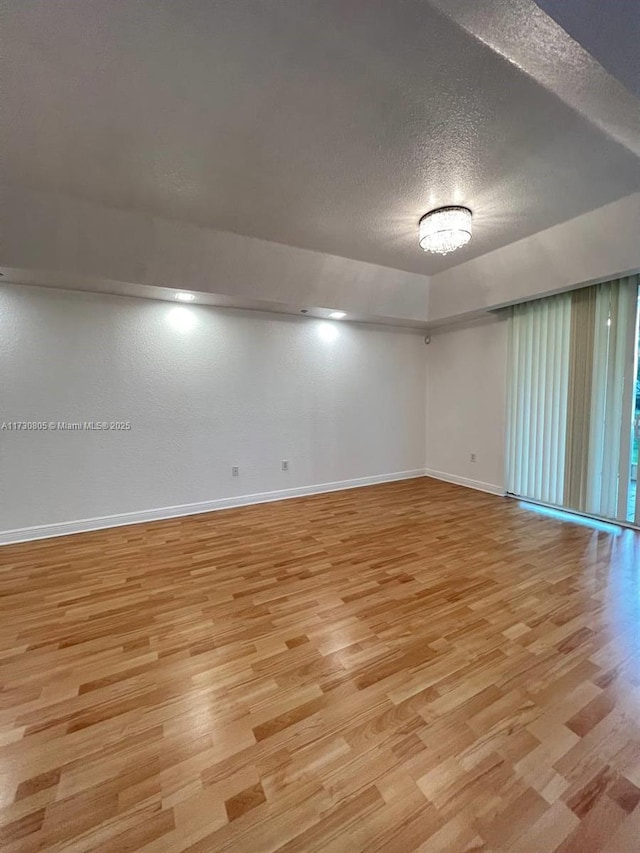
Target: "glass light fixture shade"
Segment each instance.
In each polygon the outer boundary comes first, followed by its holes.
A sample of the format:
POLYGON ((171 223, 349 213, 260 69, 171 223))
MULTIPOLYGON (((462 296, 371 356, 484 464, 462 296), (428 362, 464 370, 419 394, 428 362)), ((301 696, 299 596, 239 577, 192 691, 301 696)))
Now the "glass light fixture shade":
POLYGON ((445 255, 465 245, 472 237, 472 213, 468 208, 460 206, 449 206, 430 211, 421 218, 419 224, 419 244, 424 251, 445 255))

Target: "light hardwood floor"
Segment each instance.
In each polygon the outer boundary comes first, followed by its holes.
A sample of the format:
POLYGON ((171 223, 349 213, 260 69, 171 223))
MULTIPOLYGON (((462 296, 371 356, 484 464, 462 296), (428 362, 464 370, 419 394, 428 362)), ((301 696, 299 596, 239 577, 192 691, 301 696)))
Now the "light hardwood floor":
POLYGON ((511 501, 423 479, 0 548, 0 849, 6 851, 65 850, 144 851, 489 851, 617 853, 640 850, 640 536, 627 530, 617 536, 538 516, 511 501))

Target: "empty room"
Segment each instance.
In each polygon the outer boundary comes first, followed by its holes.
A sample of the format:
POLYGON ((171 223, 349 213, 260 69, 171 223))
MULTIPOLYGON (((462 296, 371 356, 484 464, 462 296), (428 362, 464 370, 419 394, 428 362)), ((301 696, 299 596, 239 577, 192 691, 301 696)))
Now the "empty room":
POLYGON ((266 853, 637 853, 640 849, 640 328, 640 2, 620 0, 0 0, 1 151, 0 258, 0 851, 266 853))

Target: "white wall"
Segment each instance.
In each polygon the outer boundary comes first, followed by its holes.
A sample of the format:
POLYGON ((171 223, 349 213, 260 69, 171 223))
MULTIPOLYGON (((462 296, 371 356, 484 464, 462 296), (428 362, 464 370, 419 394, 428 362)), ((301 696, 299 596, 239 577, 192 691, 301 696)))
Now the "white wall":
POLYGON ((507 323, 492 317, 481 323, 433 334, 427 350, 427 401, 426 450, 427 470, 435 476, 498 493, 503 493, 505 484, 504 465, 507 323), (476 463, 469 461, 472 453, 476 454, 476 463))
POLYGON ((426 362, 422 335, 402 330, 206 307, 183 307, 164 302, 18 286, 0 287, 0 421, 131 421, 130 432, 0 432, 0 531, 101 517, 371 477, 376 478, 424 468, 426 362), (231 465, 240 465, 240 478, 231 478, 231 465), (290 472, 281 472, 282 459, 290 460, 290 472))
POLYGON ((110 293, 137 288, 172 288, 176 286, 206 295, 224 296, 236 303, 258 300, 277 311, 284 305, 302 308, 336 307, 365 318, 393 318, 425 322, 428 318, 428 276, 170 220, 131 210, 124 211, 57 194, 3 187, 0 209, 1 261, 9 281, 47 284, 52 280, 56 286, 110 293))
POLYGON ((537 298, 572 288, 629 274, 640 270, 640 240, 638 234, 640 219, 640 192, 613 203, 451 268, 431 277, 429 292, 429 321, 435 321, 537 298))

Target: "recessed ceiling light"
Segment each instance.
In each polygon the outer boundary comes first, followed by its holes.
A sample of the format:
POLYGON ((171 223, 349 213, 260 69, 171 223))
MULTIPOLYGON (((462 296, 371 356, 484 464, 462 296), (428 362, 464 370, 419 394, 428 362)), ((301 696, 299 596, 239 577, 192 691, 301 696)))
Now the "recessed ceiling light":
POLYGON ((346 316, 346 312, 342 311, 333 311, 329 314, 329 318, 339 320, 337 319, 342 319, 346 316))
POLYGON ((174 297, 177 301, 186 302, 191 302, 195 300, 195 295, 191 293, 187 292, 176 292, 174 297))
POLYGON ((460 206, 448 206, 431 211, 423 216, 419 222, 419 244, 423 250, 444 255, 457 249, 468 243, 472 235, 472 213, 468 208, 460 206))

